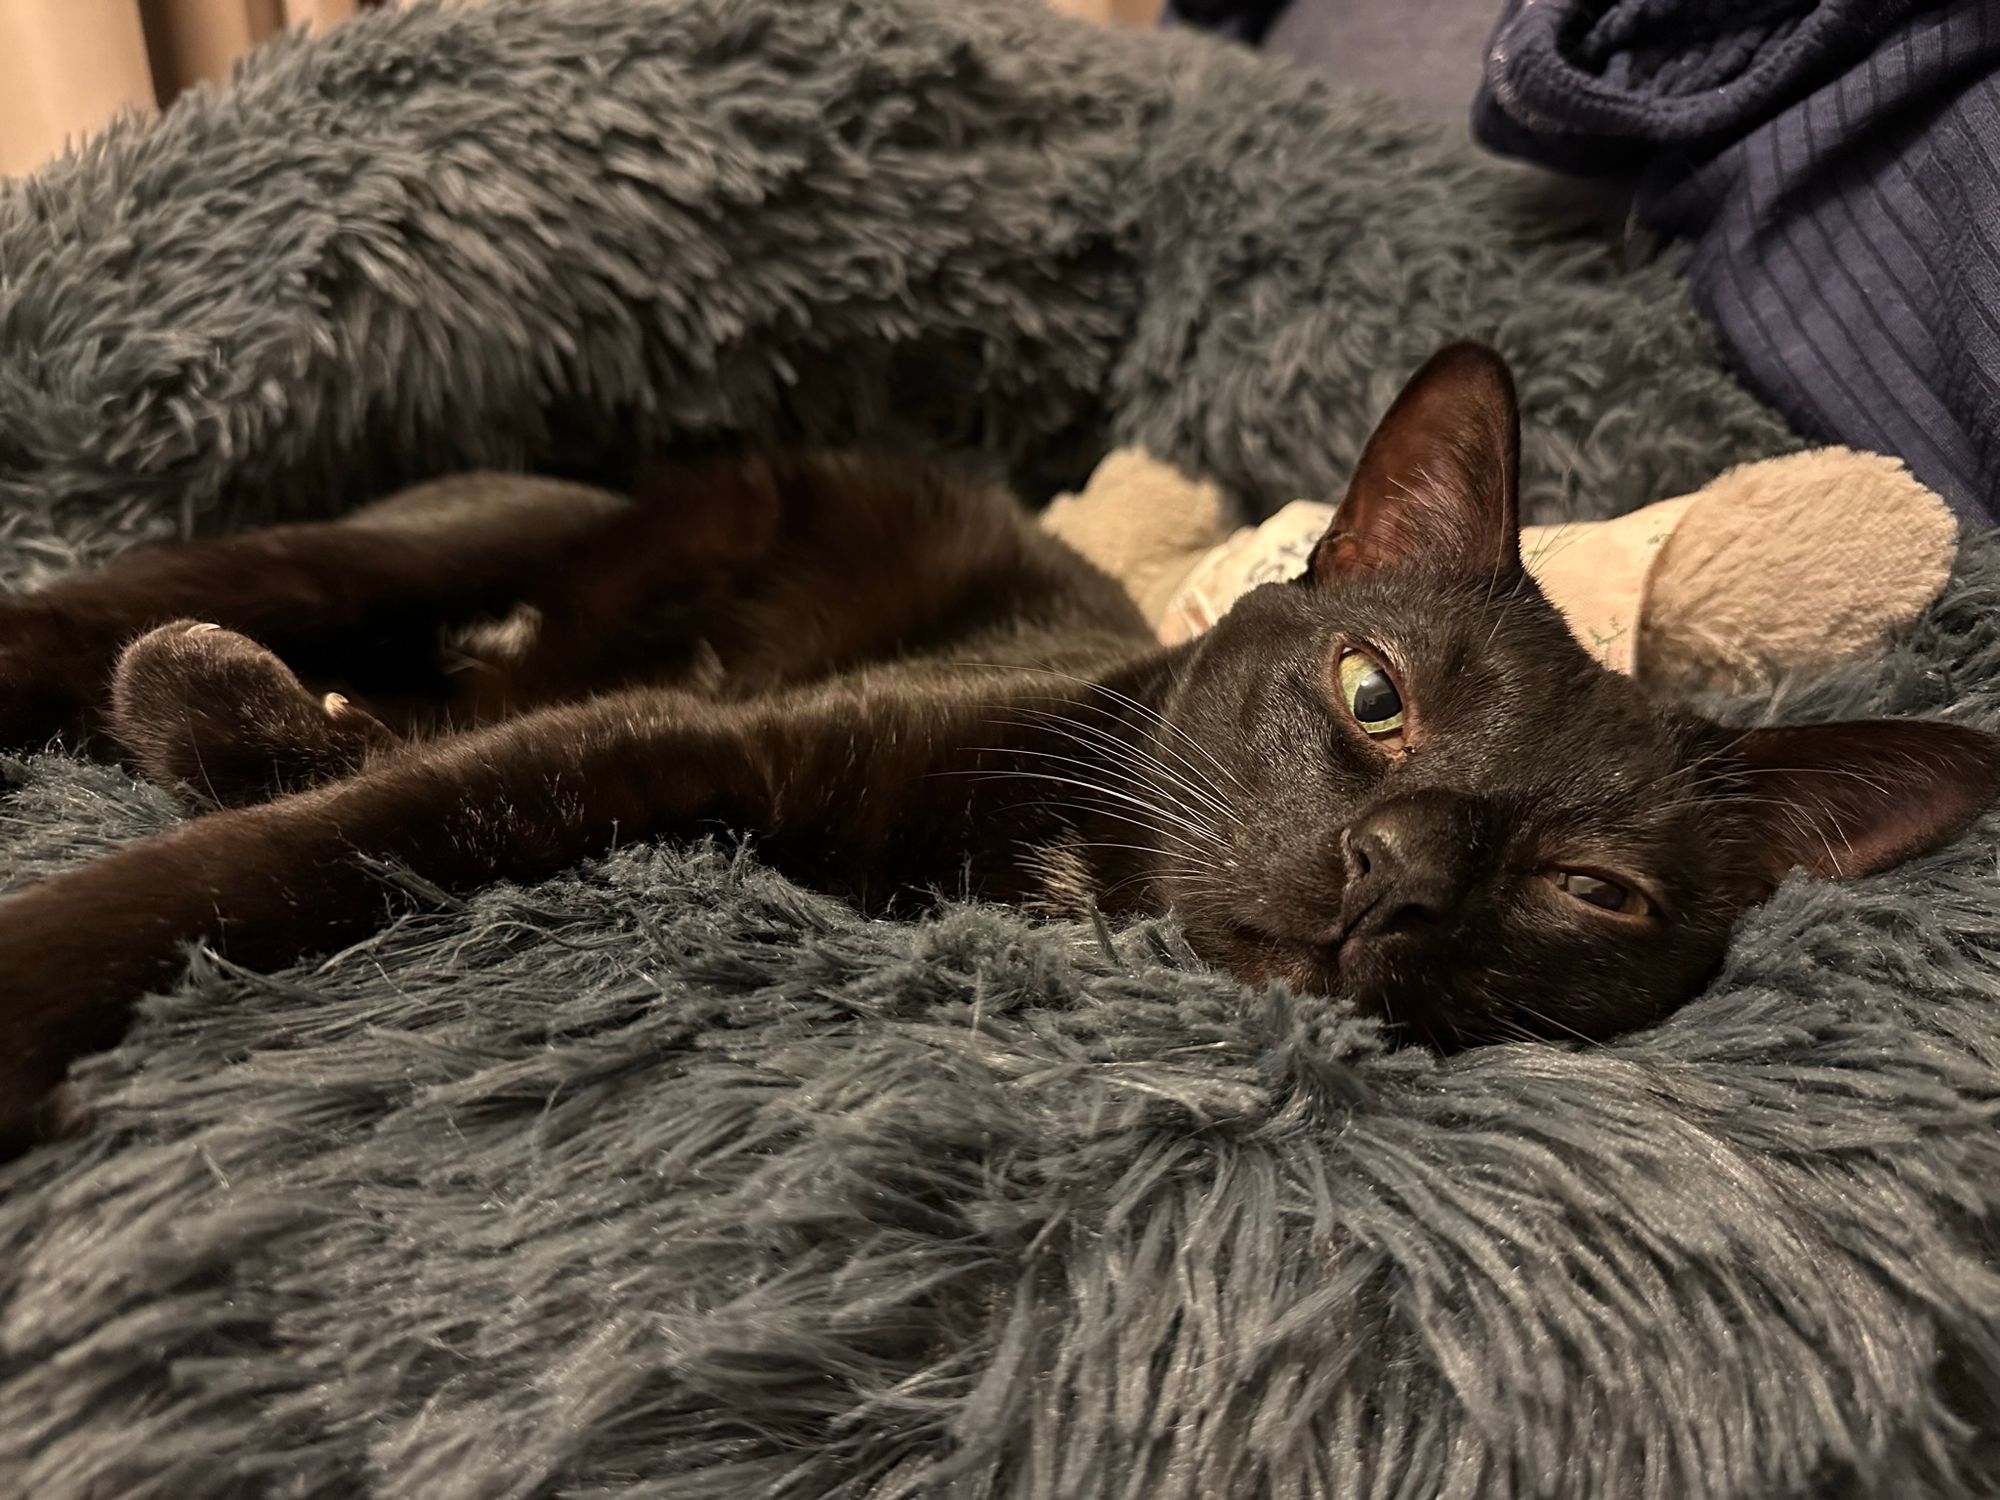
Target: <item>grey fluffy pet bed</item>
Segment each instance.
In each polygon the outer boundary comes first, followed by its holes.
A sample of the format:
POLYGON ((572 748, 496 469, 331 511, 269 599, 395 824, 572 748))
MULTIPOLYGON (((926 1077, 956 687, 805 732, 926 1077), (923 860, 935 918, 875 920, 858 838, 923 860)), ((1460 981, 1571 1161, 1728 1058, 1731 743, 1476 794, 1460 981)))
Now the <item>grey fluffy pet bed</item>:
MULTIPOLYGON (((2000 869, 1978 840, 1873 883, 1790 886, 1750 923, 1714 990, 1656 1031, 1607 1048, 1388 1053, 1338 1002, 1253 991, 1186 963, 1166 923, 1109 936, 972 908, 918 926, 866 922, 726 849, 633 848, 547 884, 451 901, 411 891, 395 926, 327 961, 264 977, 204 956, 121 1052, 86 1067, 96 1130, 0 1172, 0 1494, 27 1496, 1309 1497, 1990 1496, 2000 1305, 1989 1229, 2000 1198, 2000 869)), ((1021 9, 921 0, 865 4, 495 0, 383 16, 262 58, 227 93, 189 98, 154 129, 125 128, 0 199, 0 577, 19 583, 173 528, 328 512, 392 481, 483 463, 616 477, 651 450, 869 432, 995 452, 1031 485, 1072 478, 1107 441, 1137 440, 1266 504, 1330 488, 1398 381, 1447 336, 1497 337, 1523 372, 1536 516, 1605 513, 1679 491, 1791 439, 1718 370, 1674 280, 1517 223, 1499 177, 1366 102, 1185 37, 1107 37, 1021 9)), ((2000 723, 2000 556, 1981 543, 1912 642, 1780 704, 1788 712, 1925 711, 2000 723)), ((165 800, 115 772, 52 755, 8 763, 0 858, 15 883, 171 820, 165 800)))

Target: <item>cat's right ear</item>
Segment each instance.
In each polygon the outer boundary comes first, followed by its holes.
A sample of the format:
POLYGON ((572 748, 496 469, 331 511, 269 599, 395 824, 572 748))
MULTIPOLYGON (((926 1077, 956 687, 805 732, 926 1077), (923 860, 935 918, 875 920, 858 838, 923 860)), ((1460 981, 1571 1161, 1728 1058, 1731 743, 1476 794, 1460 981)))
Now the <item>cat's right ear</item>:
POLYGON ((1520 569, 1518 503, 1519 441, 1518 406, 1512 378, 1503 357, 1485 345, 1469 341, 1451 344, 1430 358, 1410 380, 1370 437, 1332 524, 1316 546, 1310 563, 1310 576, 1325 580, 1397 565, 1419 564, 1478 573, 1512 572, 1520 569))

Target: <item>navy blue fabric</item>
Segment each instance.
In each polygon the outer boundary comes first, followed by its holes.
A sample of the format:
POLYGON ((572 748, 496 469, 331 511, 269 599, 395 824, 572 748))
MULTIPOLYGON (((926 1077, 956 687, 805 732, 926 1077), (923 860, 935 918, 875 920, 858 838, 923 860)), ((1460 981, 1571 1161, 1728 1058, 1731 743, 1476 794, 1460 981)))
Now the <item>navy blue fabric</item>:
POLYGON ((1807 434, 1897 455, 1968 518, 2000 516, 2000 6, 1995 0, 1800 0, 1768 4, 1739 0, 1513 0, 1490 45, 1473 130, 1488 147, 1563 170, 1630 178, 1636 224, 1691 247, 1688 269, 1697 302, 1713 320, 1746 379, 1807 434))

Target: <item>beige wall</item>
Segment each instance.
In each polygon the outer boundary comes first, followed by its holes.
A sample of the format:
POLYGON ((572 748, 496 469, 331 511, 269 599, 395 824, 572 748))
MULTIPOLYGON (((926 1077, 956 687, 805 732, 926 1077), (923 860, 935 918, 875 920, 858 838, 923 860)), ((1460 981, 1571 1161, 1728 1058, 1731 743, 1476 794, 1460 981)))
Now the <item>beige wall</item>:
POLYGON ((1157 23, 1164 0, 1049 0, 1057 10, 1101 23, 1144 26, 1157 23))
POLYGON ((124 108, 153 109, 155 105, 144 36, 136 6, 129 0, 0 0, 0 176, 29 170, 57 150, 66 138, 86 136, 124 108))
POLYGON ((289 25, 332 25, 379 0, 0 0, 0 176, 24 173, 100 129, 122 110, 152 111, 192 82, 222 77, 241 54, 289 25))

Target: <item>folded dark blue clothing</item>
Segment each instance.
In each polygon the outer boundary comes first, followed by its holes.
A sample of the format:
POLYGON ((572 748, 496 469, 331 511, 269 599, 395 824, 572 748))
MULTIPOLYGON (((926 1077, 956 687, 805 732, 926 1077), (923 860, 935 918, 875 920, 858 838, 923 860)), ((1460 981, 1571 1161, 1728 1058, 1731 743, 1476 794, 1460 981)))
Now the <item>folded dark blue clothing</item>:
POLYGON ((1488 48, 1483 87, 1475 107, 1475 133, 1489 146, 1557 169, 1588 173, 1638 171, 1664 146, 1698 150, 1726 145, 1865 58, 1913 14, 1940 7, 1916 0, 1589 0, 1509 0, 1488 48))
POLYGON ((1490 44, 1473 130, 1488 147, 1565 171, 1629 178, 1637 224, 1688 247, 1692 289, 1748 381, 1809 435, 1898 455, 1966 517, 2000 516, 2000 8, 1990 0, 1512 0, 1490 44))

